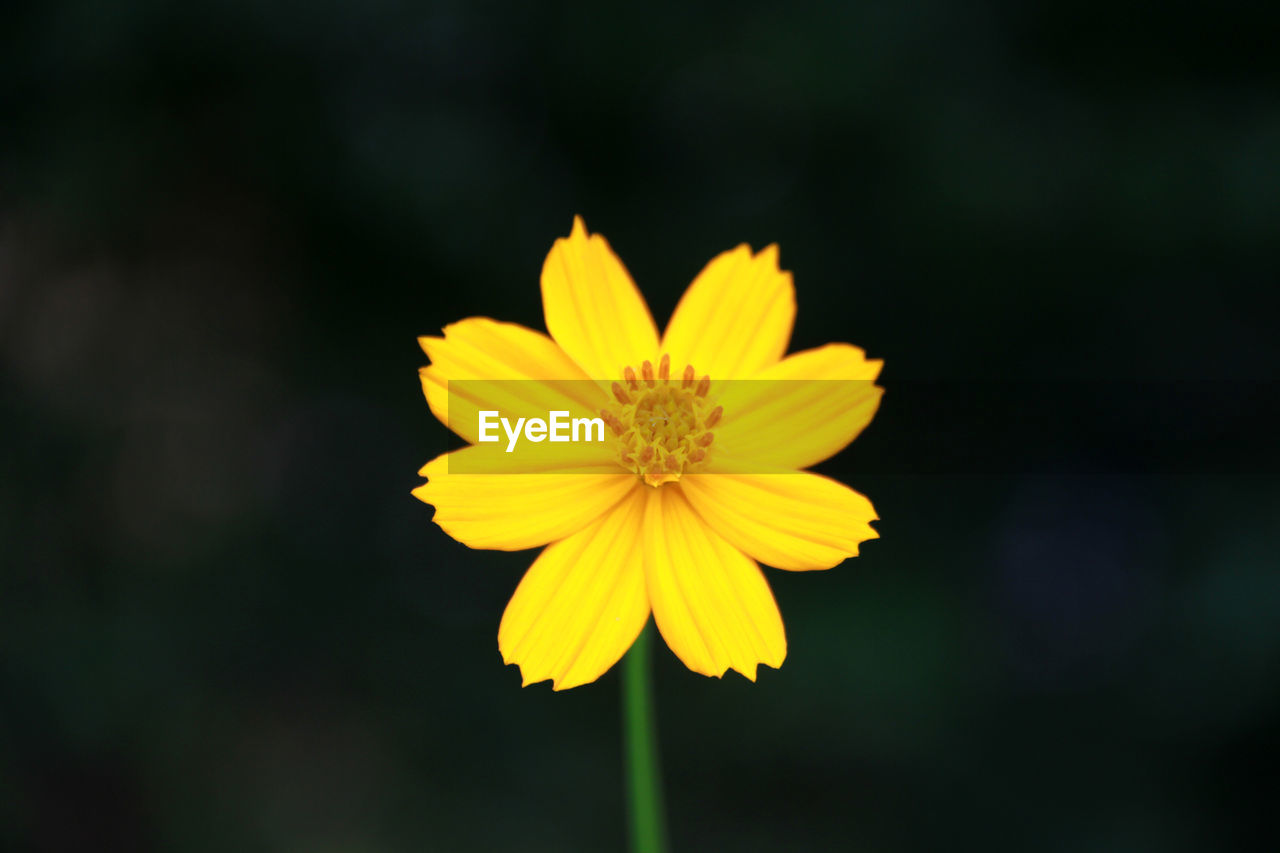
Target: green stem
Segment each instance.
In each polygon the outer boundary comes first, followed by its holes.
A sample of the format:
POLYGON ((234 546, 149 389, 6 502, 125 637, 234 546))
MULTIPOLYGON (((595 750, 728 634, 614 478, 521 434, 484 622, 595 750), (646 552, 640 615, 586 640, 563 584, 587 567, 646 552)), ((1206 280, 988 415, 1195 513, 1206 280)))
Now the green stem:
POLYGON ((623 663, 623 715, 632 853, 663 853, 667 850, 664 811, 658 756, 650 658, 652 628, 647 625, 625 657, 623 663))

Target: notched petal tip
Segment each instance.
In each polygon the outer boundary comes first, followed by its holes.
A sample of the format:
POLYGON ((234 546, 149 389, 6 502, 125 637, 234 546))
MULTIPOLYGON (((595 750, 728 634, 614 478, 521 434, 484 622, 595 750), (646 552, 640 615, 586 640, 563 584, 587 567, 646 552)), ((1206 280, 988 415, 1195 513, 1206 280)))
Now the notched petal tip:
POLYGON ((430 358, 430 348, 438 343, 444 340, 438 336, 422 335, 417 337, 417 341, 422 351, 430 358))
POLYGON ((872 522, 879 519, 871 519, 866 522, 863 538, 853 544, 852 551, 849 558, 861 556, 860 548, 868 542, 877 539, 881 538, 878 530, 871 526, 872 522))
POLYGON ((471 325, 482 324, 503 327, 513 327, 517 324, 484 315, 472 315, 447 324, 442 327, 442 334, 446 336, 458 332, 466 332, 471 325))
POLYGON ((657 357, 658 334, 648 307, 625 267, 603 235, 588 232, 582 216, 575 216, 571 234, 556 239, 543 264, 541 278, 544 317, 549 334, 587 374, 598 379, 615 377, 623 365, 636 363, 644 357, 657 357))
POLYGON ((637 545, 643 508, 642 493, 634 493, 588 527, 547 546, 525 573, 501 617, 497 639, 504 662, 518 664, 525 686, 550 679, 555 692, 595 681, 626 653, 650 616, 644 588, 644 574, 637 545))
POLYGON ((726 674, 731 671, 736 673, 753 683, 757 683, 759 671, 759 667, 763 665, 775 670, 780 670, 781 666, 785 659, 785 650, 782 656, 776 663, 765 660, 761 660, 751 666, 749 671, 732 666, 728 666, 718 674, 712 676, 723 680, 726 674))
POLYGON ((544 675, 539 676, 526 672, 525 667, 514 661, 507 658, 504 653, 503 658, 504 665, 515 666, 519 669, 522 689, 551 681, 551 692, 560 692, 589 684, 599 678, 588 681, 572 681, 564 676, 544 675))
POLYGON ((504 664, 517 667, 520 673, 522 689, 541 684, 551 682, 551 692, 560 692, 578 687, 596 680, 586 681, 573 681, 563 675, 554 675, 550 674, 542 675, 527 671, 526 666, 507 657, 504 652, 503 657, 504 664))
POLYGON ((777 244, 771 244, 756 254, 745 242, 711 259, 695 278, 680 300, 667 327, 661 346, 676 364, 693 364, 717 379, 749 378, 778 362, 787 349, 794 322, 795 304, 792 275, 779 269, 779 250, 777 244))

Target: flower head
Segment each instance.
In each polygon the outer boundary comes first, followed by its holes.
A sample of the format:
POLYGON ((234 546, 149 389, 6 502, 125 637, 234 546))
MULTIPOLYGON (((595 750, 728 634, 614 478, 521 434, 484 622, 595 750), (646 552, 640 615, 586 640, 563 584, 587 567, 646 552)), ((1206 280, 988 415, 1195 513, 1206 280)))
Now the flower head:
POLYGON ((502 618, 498 640, 504 662, 519 664, 525 685, 550 678, 557 690, 593 681, 620 659, 652 616, 675 654, 693 671, 718 677, 731 668, 754 680, 758 663, 780 667, 787 650, 781 616, 758 562, 786 570, 826 569, 858 553, 858 543, 878 536, 869 523, 878 517, 866 497, 831 479, 802 470, 840 451, 871 421, 883 390, 873 384, 882 365, 849 344, 833 344, 786 356, 796 308, 791 274, 780 270, 776 245, 754 254, 745 244, 715 257, 691 283, 661 338, 644 299, 606 241, 576 218, 570 236, 554 242, 540 277, 548 334, 478 316, 449 325, 442 336, 419 339, 431 363, 419 371, 431 411, 472 445, 434 459, 419 472, 428 479, 413 494, 435 507, 434 522, 470 547, 511 550, 546 546, 523 577, 502 618), (476 414, 486 409, 533 417, 557 410, 598 416, 608 428, 605 441, 542 446, 537 456, 513 458, 496 445, 481 443, 476 414))

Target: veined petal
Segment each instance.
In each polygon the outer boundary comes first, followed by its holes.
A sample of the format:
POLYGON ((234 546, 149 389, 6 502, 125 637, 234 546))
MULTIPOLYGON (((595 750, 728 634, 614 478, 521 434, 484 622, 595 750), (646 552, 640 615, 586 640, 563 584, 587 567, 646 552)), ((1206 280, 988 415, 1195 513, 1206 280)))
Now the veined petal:
POLYGON ((859 543, 880 535, 868 523, 878 518, 869 499, 834 480, 808 472, 768 474, 694 474, 683 477, 679 485, 698 514, 730 543, 766 565, 792 570, 828 569, 858 552, 859 543))
POLYGON ((419 471, 423 477, 433 472, 442 476, 499 475, 613 474, 621 472, 632 473, 620 466, 617 456, 610 446, 601 442, 563 442, 552 444, 545 442, 538 444, 535 451, 526 451, 522 446, 512 453, 506 453, 507 437, 503 436, 500 442, 488 442, 470 446, 441 455, 419 471))
MULTIPOLYGON (((722 425, 716 431, 716 445, 722 456, 757 465, 791 469, 810 467, 842 450, 868 425, 877 410, 884 389, 873 384, 882 366, 881 360, 867 360, 862 349, 846 344, 831 344, 790 355, 752 380, 724 385, 721 400, 725 414, 722 425)), ((710 471, 718 470, 714 455, 710 471)), ((741 464, 733 470, 743 471, 741 464)))
POLYGON ((750 377, 779 361, 788 346, 796 312, 792 273, 779 270, 777 245, 771 245, 756 255, 745 243, 714 258, 693 281, 681 299, 666 330, 661 346, 662 352, 670 354, 673 371, 691 363, 700 375, 709 374, 714 381, 750 377))
POLYGON ((716 533, 695 512, 677 486, 646 488, 643 546, 648 593, 656 622, 667 644, 691 670, 719 678, 730 667, 754 681, 759 662, 779 668, 787 651, 780 612, 759 566, 716 533))
POLYGON ((444 337, 420 337, 419 342, 432 364, 419 370, 424 393, 435 416, 471 443, 477 442, 477 412, 482 409, 495 409, 510 417, 544 417, 552 410, 570 411, 574 417, 595 416, 606 397, 573 360, 548 336, 517 324, 505 323, 482 317, 472 317, 444 327, 444 337), (460 411, 449 412, 451 401, 460 411))
POLYGON ((588 233, 581 217, 575 217, 571 236, 556 240, 544 263, 541 280, 545 319, 550 335, 594 380, 620 379, 626 366, 657 358, 658 334, 647 304, 625 268, 602 235, 588 233))
POLYGON ((639 534, 644 514, 644 487, 640 485, 599 520, 570 537, 548 546, 525 574, 504 613, 499 631, 499 647, 505 663, 519 664, 524 685, 551 678, 556 691, 592 682, 619 660, 640 633, 649 615, 639 534))
POLYGON ((475 446, 439 456, 420 471, 429 481, 413 490, 414 496, 436 508, 433 519, 451 537, 473 548, 516 550, 534 547, 565 538, 604 515, 637 484, 636 475, 605 463, 591 473, 556 473, 453 473, 449 470, 482 471, 492 463, 501 463, 505 454, 492 452, 487 446, 475 446))

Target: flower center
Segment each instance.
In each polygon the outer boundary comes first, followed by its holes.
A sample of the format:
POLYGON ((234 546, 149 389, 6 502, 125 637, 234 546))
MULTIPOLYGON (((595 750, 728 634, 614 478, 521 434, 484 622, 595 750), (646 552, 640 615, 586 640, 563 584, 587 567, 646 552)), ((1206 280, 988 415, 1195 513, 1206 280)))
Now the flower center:
POLYGON ((707 397, 711 379, 707 374, 698 379, 692 365, 686 366, 680 379, 673 381, 670 376, 670 357, 664 353, 655 374, 653 363, 645 359, 638 372, 629 366, 624 369, 624 382, 613 382, 612 389, 614 401, 599 413, 614 435, 620 464, 642 476, 647 484, 654 487, 678 480, 682 474, 694 472, 705 466, 715 437, 710 430, 722 419, 722 406, 713 406, 707 397))

